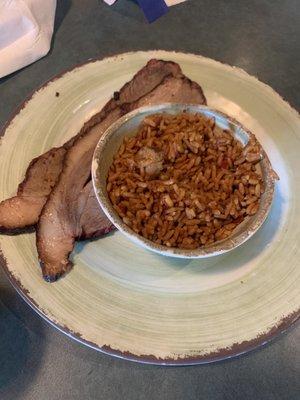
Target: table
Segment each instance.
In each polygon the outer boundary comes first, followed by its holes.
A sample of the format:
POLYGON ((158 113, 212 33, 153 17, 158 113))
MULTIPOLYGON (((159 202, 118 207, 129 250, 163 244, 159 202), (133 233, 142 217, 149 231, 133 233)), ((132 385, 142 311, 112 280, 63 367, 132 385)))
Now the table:
MULTIPOLYGON (((0 80, 0 126, 4 124, 14 109, 31 91, 54 75, 90 58, 100 57, 127 51, 153 49, 157 48, 197 53, 243 68, 271 86, 293 105, 296 109, 300 109, 300 44, 300 6, 298 0, 191 0, 170 9, 169 13, 151 25, 147 24, 140 10, 133 1, 121 0, 112 8, 97 0, 58 0, 55 30, 51 51, 45 58, 26 68, 0 80)), ((41 319, 16 293, 0 269, 0 399, 8 400, 108 399, 139 399, 209 399, 216 400, 247 399, 297 400, 300 395, 300 328, 299 324, 263 348, 236 359, 204 366, 170 368, 138 364, 112 358, 85 347, 71 340, 41 319)))

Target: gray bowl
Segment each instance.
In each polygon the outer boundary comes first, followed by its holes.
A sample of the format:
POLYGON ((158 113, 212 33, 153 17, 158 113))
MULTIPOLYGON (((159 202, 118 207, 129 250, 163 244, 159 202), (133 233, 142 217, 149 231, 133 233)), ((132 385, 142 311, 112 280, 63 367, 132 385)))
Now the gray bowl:
POLYGON ((97 198, 101 207, 109 219, 120 231, 136 244, 140 246, 163 255, 184 258, 204 258, 221 254, 234 249, 246 241, 258 230, 265 220, 270 210, 274 194, 275 182, 277 177, 273 170, 267 155, 262 150, 263 156, 262 162, 260 160, 265 186, 265 191, 261 197, 259 209, 255 215, 247 218, 240 224, 237 227, 228 238, 194 250, 187 250, 159 245, 137 234, 129 227, 125 224, 114 209, 108 196, 106 188, 106 184, 109 168, 113 161, 113 157, 118 150, 125 136, 134 136, 139 125, 146 116, 156 113, 164 113, 175 114, 185 111, 192 113, 199 113, 208 117, 214 117, 217 125, 221 128, 230 130, 236 139, 238 140, 245 146, 254 135, 235 120, 221 112, 202 105, 174 104, 162 104, 140 108, 122 117, 108 128, 99 141, 96 147, 92 164, 92 176, 94 188, 97 198))

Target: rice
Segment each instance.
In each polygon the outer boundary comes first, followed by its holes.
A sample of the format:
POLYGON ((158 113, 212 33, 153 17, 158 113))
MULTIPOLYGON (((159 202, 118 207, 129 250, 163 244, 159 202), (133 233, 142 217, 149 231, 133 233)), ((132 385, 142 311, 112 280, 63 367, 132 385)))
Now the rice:
POLYGON ((260 145, 253 139, 244 147, 229 131, 220 129, 215 123, 214 118, 209 119, 199 114, 182 113, 178 115, 159 114, 146 117, 140 126, 135 137, 125 138, 109 170, 107 181, 107 192, 114 208, 125 224, 138 234, 158 244, 185 249, 195 249, 227 238, 237 226, 248 216, 252 216, 258 211, 260 198, 264 190, 264 184, 260 164, 262 153, 260 145))

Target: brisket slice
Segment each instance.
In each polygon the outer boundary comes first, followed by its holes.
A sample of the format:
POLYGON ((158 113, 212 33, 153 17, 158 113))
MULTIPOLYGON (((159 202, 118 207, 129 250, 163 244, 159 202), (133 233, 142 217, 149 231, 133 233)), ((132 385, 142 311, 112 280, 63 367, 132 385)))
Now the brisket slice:
POLYGON ((80 238, 81 240, 99 237, 116 229, 114 226, 106 216, 102 210, 99 204, 97 199, 93 188, 92 181, 89 181, 79 195, 77 207, 78 216, 80 216, 80 222, 79 220, 80 230, 80 238))
MULTIPOLYGON (((51 193, 42 211, 37 228, 37 248, 44 278, 48 281, 54 281, 70 269, 72 265, 68 258, 69 254, 73 249, 75 240, 82 236, 82 207, 77 203, 90 175, 90 170, 94 149, 101 136, 110 125, 124 114, 142 106, 158 104, 165 102, 205 104, 205 98, 199 85, 182 76, 177 77, 167 76, 162 83, 147 94, 135 102, 117 107, 107 113, 106 117, 82 136, 77 138, 67 152, 64 161, 63 169, 57 184, 51 193)), ((107 221, 105 224, 94 227, 95 235, 107 226, 107 221)))
POLYGON ((57 182, 57 178, 61 171, 63 163, 63 159, 66 151, 63 147, 51 149, 43 155, 32 160, 28 167, 24 181, 18 187, 17 195, 0 203, 0 229, 5 231, 8 230, 10 231, 30 226, 38 222, 38 218, 43 207, 50 192, 57 182))
POLYGON ((55 185, 61 172, 64 158, 67 151, 79 136, 83 136, 95 125, 99 123, 113 109, 123 104, 135 101, 150 91, 161 83, 165 77, 169 75, 176 76, 181 76, 181 70, 178 64, 172 62, 153 59, 134 76, 132 80, 124 85, 120 91, 115 93, 113 98, 107 103, 101 111, 94 116, 84 125, 79 134, 72 138, 61 147, 52 149, 32 161, 28 166, 25 178, 18 188, 17 195, 0 203, 0 230, 5 232, 28 227, 37 223, 42 209, 51 191, 55 185))
POLYGON ((70 268, 68 256, 73 249, 75 238, 81 237, 80 214, 78 211, 78 198, 84 187, 90 175, 90 170, 93 152, 98 141, 103 132, 114 122, 124 114, 120 106, 108 113, 107 117, 103 119, 100 123, 96 125, 85 135, 77 139, 67 153, 65 157, 63 169, 60 176, 59 181, 56 186, 52 191, 42 211, 37 227, 37 247, 43 273, 46 280, 54 280, 70 268))

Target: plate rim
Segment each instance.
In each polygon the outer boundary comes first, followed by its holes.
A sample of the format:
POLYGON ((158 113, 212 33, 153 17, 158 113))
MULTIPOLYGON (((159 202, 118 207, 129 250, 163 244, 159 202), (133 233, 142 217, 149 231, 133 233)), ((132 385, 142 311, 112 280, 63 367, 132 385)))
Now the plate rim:
POLYGON ((0 264, 12 286, 24 301, 45 321, 62 333, 74 340, 84 345, 101 353, 125 360, 143 364, 170 366, 183 366, 202 365, 224 361, 244 355, 264 347, 272 341, 278 338, 294 327, 300 320, 300 309, 282 319, 276 326, 272 327, 269 331, 259 335, 254 339, 234 344, 228 348, 223 348, 211 353, 189 357, 175 359, 169 358, 162 359, 151 355, 136 355, 127 351, 123 352, 106 345, 102 347, 86 339, 82 338, 80 333, 77 333, 62 325, 50 319, 45 313, 31 297, 21 283, 8 269, 5 258, 0 247, 0 264))
MULTIPOLYGON (((136 355, 129 352, 123 352, 106 345, 101 347, 94 343, 82 338, 80 333, 73 332, 67 327, 62 325, 48 317, 43 309, 32 299, 27 290, 9 269, 8 264, 0 247, 0 264, 9 281, 20 296, 36 313, 52 326, 69 337, 80 343, 100 352, 118 358, 144 364, 148 364, 170 366, 183 366, 207 364, 234 358, 253 351, 264 346, 286 332, 290 328, 294 327, 300 319, 300 308, 282 319, 274 326, 267 331, 250 340, 239 343, 234 343, 230 348, 222 348, 210 353, 174 359, 170 358, 160 358, 150 355, 136 355)), ((39 91, 66 74, 78 68, 83 67, 89 64, 117 57, 126 57, 130 55, 139 53, 150 54, 157 52, 172 56, 172 54, 180 54, 199 58, 241 73, 253 80, 266 89, 274 96, 298 118, 300 118, 300 113, 293 107, 277 92, 272 87, 261 81, 256 77, 248 73, 243 69, 199 54, 181 51, 171 51, 159 49, 153 49, 151 50, 142 50, 119 53, 113 53, 102 57, 90 58, 83 62, 75 64, 54 75, 28 94, 25 98, 12 112, 0 130, 0 142, 5 135, 7 130, 15 118, 35 95, 39 91)))

